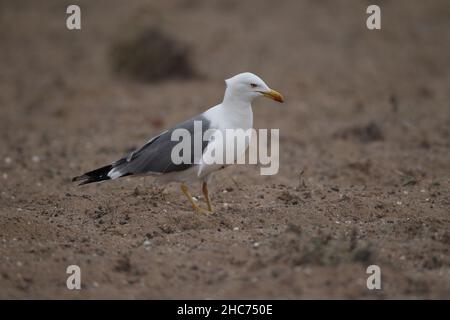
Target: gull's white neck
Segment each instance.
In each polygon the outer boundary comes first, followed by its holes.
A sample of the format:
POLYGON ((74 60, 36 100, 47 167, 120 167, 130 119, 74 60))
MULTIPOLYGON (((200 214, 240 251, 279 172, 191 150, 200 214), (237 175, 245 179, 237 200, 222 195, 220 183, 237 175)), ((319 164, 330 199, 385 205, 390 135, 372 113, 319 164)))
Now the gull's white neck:
POLYGON ((227 94, 227 90, 225 93, 224 99, 222 103, 208 110, 204 115, 210 119, 212 127, 224 129, 235 129, 240 128, 245 130, 249 129, 253 127, 253 114, 252 110, 251 101, 247 101, 244 99, 240 99, 231 95, 227 94))
POLYGON ((228 128, 241 128, 245 130, 253 127, 253 114, 252 109, 251 100, 240 96, 230 94, 229 90, 226 90, 223 101, 221 105, 221 112, 226 124, 228 128))

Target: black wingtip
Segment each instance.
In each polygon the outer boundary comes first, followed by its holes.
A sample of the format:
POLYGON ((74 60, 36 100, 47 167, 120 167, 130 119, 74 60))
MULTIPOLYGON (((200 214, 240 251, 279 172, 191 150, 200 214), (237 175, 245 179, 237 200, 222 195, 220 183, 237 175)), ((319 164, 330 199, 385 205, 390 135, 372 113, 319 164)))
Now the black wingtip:
POLYGON ((78 181, 89 178, 85 175, 80 175, 82 176, 77 176, 72 178, 71 181, 74 182, 78 181))
POLYGON ((90 179, 83 181, 78 184, 77 186, 81 186, 87 184, 97 182, 96 180, 88 180, 90 179))
POLYGON ((82 182, 77 185, 79 186, 87 184, 111 179, 108 175, 109 171, 114 167, 112 165, 109 165, 102 167, 79 176, 72 178, 72 182, 80 181, 82 182))
POLYGON ((71 181, 73 182, 82 181, 77 185, 79 186, 94 182, 96 182, 96 179, 94 179, 85 174, 86 175, 77 176, 72 178, 71 181))

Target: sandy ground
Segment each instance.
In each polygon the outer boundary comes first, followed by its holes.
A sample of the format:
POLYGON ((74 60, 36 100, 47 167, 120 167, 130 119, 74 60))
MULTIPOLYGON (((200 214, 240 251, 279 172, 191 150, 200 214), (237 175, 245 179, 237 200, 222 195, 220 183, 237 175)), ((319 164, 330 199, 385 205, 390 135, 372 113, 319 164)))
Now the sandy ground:
POLYGON ((450 298, 450 56, 450 7, 447 0, 419 1, 379 1, 382 8, 382 31, 368 31, 365 25, 367 1, 180 1, 77 1, 82 7, 82 31, 68 31, 65 27, 65 1, 0 1, 0 193, 0 298, 395 298, 450 298), (280 172, 274 176, 260 176, 258 166, 235 166, 218 174, 211 188, 217 211, 212 217, 193 213, 175 184, 163 190, 147 178, 128 179, 78 188, 69 178, 115 160, 160 131, 221 101, 225 78, 244 71, 253 71, 286 96, 284 106, 262 99, 254 103, 255 125, 260 128, 280 128, 280 172), (114 40, 142 24, 157 25, 175 38, 191 46, 193 62, 201 77, 150 84, 136 82, 112 72, 108 53, 114 40), (66 288, 66 266, 78 264, 82 271, 82 291, 71 291, 66 288), (381 267, 383 289, 371 291, 366 288, 366 268, 372 263, 381 267))

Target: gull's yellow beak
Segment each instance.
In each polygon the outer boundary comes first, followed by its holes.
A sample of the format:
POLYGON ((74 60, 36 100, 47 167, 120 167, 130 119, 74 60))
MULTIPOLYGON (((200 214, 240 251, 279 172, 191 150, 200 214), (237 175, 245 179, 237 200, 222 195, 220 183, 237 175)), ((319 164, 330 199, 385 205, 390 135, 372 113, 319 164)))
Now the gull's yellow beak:
POLYGON ((278 102, 284 102, 284 99, 282 95, 278 92, 274 90, 270 89, 269 91, 263 93, 264 96, 272 99, 278 102))

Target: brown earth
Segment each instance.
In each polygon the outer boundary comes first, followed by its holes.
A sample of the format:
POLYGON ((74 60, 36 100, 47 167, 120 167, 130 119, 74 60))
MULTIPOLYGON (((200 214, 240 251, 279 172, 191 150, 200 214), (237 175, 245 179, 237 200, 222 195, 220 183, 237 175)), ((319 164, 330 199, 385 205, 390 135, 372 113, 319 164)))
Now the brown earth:
POLYGON ((77 1, 82 9, 82 31, 68 31, 65 26, 66 2, 56 1, 0 1, 0 147, 0 298, 450 298, 450 54, 450 7, 447 0, 419 1, 378 1, 382 10, 382 31, 369 31, 365 25, 367 1, 186 1, 77 1), (69 178, 115 160, 160 131, 221 101, 225 78, 244 71, 254 72, 286 96, 284 106, 262 99, 254 102, 255 126, 262 128, 280 128, 280 172, 274 176, 260 176, 258 166, 236 166, 219 173, 211 187, 217 211, 212 217, 193 213, 175 184, 163 189, 152 184, 151 178, 128 179, 77 188, 69 178), (200 77, 141 83, 113 72, 108 54, 114 41, 142 25, 155 26, 191 47, 192 61, 200 77), (78 264, 82 271, 82 291, 71 291, 66 288, 66 266, 78 264), (368 291, 366 268, 372 263, 381 267, 382 290, 368 291))

